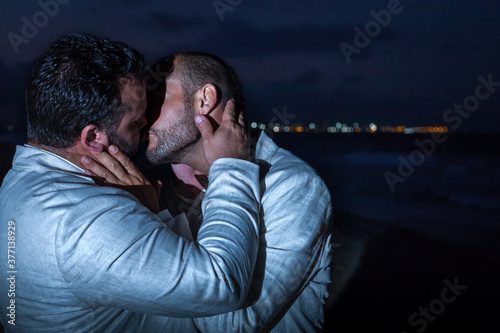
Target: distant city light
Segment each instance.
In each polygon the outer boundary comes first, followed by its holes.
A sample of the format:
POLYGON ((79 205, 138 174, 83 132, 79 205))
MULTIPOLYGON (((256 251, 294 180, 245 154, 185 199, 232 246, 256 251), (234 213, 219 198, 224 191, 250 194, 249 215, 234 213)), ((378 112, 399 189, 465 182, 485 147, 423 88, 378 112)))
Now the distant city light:
MULTIPOLYGON (((444 133, 448 132, 448 127, 444 126, 423 126, 409 127, 402 125, 392 126, 390 125, 378 126, 374 123, 370 123, 368 126, 364 125, 362 126, 357 122, 353 122, 351 126, 341 122, 331 123, 329 124, 324 121, 320 125, 312 122, 304 127, 301 123, 296 123, 292 125, 285 125, 278 123, 268 123, 267 125, 263 123, 252 122, 250 126, 254 129, 258 128, 262 130, 268 129, 274 132, 284 132, 288 133, 293 132, 300 133, 304 132, 327 133, 359 133, 363 132, 374 133, 378 131, 385 133, 398 133, 410 135, 421 133, 444 133)), ((8 131, 13 131, 15 126, 9 125, 7 128, 8 131)))
POLYGON ((415 132, 414 128, 405 128, 404 133, 407 134, 414 134, 415 132))

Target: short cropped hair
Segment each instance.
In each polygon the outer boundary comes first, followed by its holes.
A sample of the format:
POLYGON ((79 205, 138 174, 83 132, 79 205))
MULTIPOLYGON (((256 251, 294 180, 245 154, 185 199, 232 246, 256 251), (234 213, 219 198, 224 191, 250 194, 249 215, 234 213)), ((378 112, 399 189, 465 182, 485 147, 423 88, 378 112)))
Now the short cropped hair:
POLYGON ((124 43, 112 41, 107 38, 83 34, 72 34, 63 37, 49 44, 40 57, 34 68, 26 90, 26 98, 28 133, 28 140, 55 148, 69 148, 79 140, 81 132, 86 125, 94 124, 101 130, 115 130, 126 112, 121 99, 123 85, 136 79, 143 80, 145 61, 141 53, 124 43))
POLYGON ((237 111, 242 111, 245 107, 245 103, 243 91, 241 84, 233 68, 223 60, 215 55, 199 52, 184 52, 179 54, 163 57, 151 66, 151 71, 155 71, 154 78, 163 80, 160 84, 154 85, 148 92, 153 90, 164 89, 164 83, 166 79, 175 78, 179 80, 183 91, 184 99, 184 103, 192 103, 194 94, 206 84, 213 84, 217 90, 220 97, 220 101, 225 105, 228 100, 234 99, 237 111))

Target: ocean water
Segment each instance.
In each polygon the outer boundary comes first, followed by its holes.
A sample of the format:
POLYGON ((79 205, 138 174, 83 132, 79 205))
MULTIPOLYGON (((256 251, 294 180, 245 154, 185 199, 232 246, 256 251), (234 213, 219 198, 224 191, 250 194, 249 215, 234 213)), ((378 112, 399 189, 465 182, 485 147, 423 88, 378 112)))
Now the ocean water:
POLYGON ((312 165, 325 181, 331 193, 334 209, 340 211, 380 221, 388 225, 400 227, 442 240, 472 244, 480 244, 489 239, 493 241, 500 236, 500 146, 500 135, 450 134, 445 142, 436 144, 434 149, 422 149, 415 141, 425 141, 431 148, 431 136, 392 134, 286 134, 276 133, 273 138, 281 147, 288 149, 312 165), (388 182, 387 174, 393 175, 388 182))

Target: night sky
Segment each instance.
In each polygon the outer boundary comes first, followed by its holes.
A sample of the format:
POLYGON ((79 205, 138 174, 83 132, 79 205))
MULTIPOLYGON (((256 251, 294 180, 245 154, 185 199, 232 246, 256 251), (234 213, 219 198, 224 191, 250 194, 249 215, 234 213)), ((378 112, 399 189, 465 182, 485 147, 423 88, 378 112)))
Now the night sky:
POLYGON ((263 122, 284 120, 303 123, 324 121, 366 124, 419 126, 424 125, 450 126, 443 118, 448 109, 467 100, 475 111, 463 120, 457 131, 500 131, 500 3, 496 1, 411 0, 353 1, 318 0, 314 1, 189 0, 185 1, 150 0, 145 1, 51 0, 31 1, 5 0, 0 3, 0 130, 24 128, 23 96, 25 83, 31 68, 43 48, 58 36, 74 32, 98 34, 127 43, 144 53, 148 64, 169 53, 187 50, 205 51, 219 55, 234 67, 242 82, 247 98, 247 112, 249 120, 263 122), (482 98, 474 105, 479 76, 498 84, 480 90, 482 98))

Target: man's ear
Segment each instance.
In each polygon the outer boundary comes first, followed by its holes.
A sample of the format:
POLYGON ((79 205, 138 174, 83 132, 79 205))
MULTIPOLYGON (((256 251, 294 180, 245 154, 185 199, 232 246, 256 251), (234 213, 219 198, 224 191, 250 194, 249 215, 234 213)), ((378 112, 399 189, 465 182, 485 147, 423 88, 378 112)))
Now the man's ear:
POLYGON ((201 114, 208 115, 217 107, 218 103, 218 94, 217 90, 215 86, 211 84, 206 84, 196 93, 195 100, 195 110, 196 114, 201 114))
POLYGON ((84 148, 90 151, 98 152, 102 152, 108 145, 108 138, 105 132, 98 129, 96 125, 88 125, 81 131, 80 143, 84 148))

